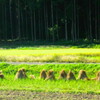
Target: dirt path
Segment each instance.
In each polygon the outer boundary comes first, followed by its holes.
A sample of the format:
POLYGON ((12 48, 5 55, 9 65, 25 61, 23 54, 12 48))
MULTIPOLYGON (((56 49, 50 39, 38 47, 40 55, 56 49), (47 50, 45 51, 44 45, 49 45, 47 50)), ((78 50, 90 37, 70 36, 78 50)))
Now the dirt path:
MULTIPOLYGON (((50 63, 46 62, 5 62, 5 63, 17 65, 22 64, 34 65, 38 65, 51 64, 80 64, 78 63, 64 63, 54 62, 50 63)), ((85 63, 86 64, 100 64, 100 63, 85 63)), ((0 63, 2 63, 1 61, 0 63)), ((84 63, 83 63, 83 64, 84 64, 84 63)))
POLYGON ((77 94, 63 93, 56 93, 58 92, 54 93, 52 93, 48 92, 50 93, 39 92, 25 91, 0 91, 0 100, 100 100, 100 95, 98 94, 99 95, 95 94, 79 94, 81 93, 77 94))

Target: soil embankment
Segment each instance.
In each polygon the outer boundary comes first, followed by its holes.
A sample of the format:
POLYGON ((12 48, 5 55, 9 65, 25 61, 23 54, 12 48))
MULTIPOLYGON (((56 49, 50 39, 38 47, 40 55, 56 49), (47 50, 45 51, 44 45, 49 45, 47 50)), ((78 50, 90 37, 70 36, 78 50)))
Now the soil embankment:
POLYGON ((82 94, 80 93, 76 94, 70 93, 72 94, 68 93, 60 93, 56 92, 54 93, 48 92, 50 93, 39 92, 25 91, 0 91, 0 100, 100 100, 100 95, 98 94, 82 94))

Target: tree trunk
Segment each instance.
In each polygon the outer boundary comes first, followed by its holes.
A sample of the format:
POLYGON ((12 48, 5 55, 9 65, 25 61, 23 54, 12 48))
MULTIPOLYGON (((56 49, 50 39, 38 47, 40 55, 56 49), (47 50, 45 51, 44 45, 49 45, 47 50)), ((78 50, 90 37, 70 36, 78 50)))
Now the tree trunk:
POLYGON ((21 37, 20 24, 20 5, 19 0, 18 1, 18 39, 22 38, 21 37))
POLYGON ((40 14, 40 10, 38 8, 38 12, 39 20, 38 18, 39 22, 38 20, 39 26, 39 38, 41 41, 41 19, 40 14))
POLYGON ((91 18, 91 0, 89 0, 89 39, 92 40, 92 31, 91 18))
POLYGON ((73 22, 74 26, 74 40, 76 41, 77 40, 76 29, 76 0, 74 0, 74 8, 73 6, 74 10, 73 14, 74 12, 73 16, 74 15, 73 17, 74 23, 73 22))
MULTIPOLYGON (((51 16, 52 28, 54 27, 54 22, 53 19, 54 21, 53 14, 53 1, 51 0, 51 16)), ((54 43, 55 39, 54 30, 51 32, 53 32, 52 35, 52 39, 54 43)))
MULTIPOLYGON (((76 17, 76 21, 77 25, 76 24, 77 29, 76 27, 77 40, 79 40, 80 34, 79 33, 80 29, 79 24, 79 14, 78 7, 78 3, 76 9, 76 15, 77 13, 76 17)), ((77 0, 77 2, 78 2, 78 1, 77 0)))
POLYGON ((12 9, 11 4, 12 6, 12 0, 9 0, 9 6, 10 10, 9 8, 10 12, 10 24, 11 36, 12 41, 13 39, 13 32, 12 28, 13 30, 12 25, 12 9))
POLYGON ((98 0, 98 40, 100 40, 100 0, 98 0))
POLYGON ((5 24, 4 19, 5 21, 4 15, 5 9, 4 8, 4 4, 2 4, 2 32, 1 39, 4 39, 3 34, 5 35, 5 29, 4 31, 5 27, 5 24))
POLYGON ((98 11, 97 6, 97 0, 95 0, 95 36, 96 40, 98 38, 97 34, 98 32, 97 31, 98 29, 97 26, 98 28, 97 23, 97 9, 98 11))
POLYGON ((32 8, 30 9, 31 13, 31 34, 32 42, 34 40, 33 33, 33 19, 32 12, 32 8))
POLYGON ((47 9, 46 0, 45 0, 44 5, 44 16, 45 26, 45 30, 46 40, 48 41, 49 40, 48 37, 49 37, 48 30, 48 16, 47 9))
POLYGON ((59 41, 59 33, 58 28, 59 28, 58 19, 58 12, 56 7, 56 23, 58 27, 57 29, 57 38, 59 41))
POLYGON ((74 40, 74 26, 73 17, 72 19, 71 30, 71 38, 73 42, 74 40))
POLYGON ((36 41, 36 23, 35 20, 36 22, 35 12, 34 10, 34 41, 36 41))
POLYGON ((66 16, 67 18, 66 11, 66 4, 64 9, 65 11, 64 10, 65 16, 65 39, 67 42, 68 38, 68 34, 67 25, 67 21, 66 16))
POLYGON ((4 35, 6 41, 7 39, 7 12, 6 3, 5 6, 5 18, 4 16, 5 20, 4 18, 5 24, 4 22, 5 30, 5 37, 4 35))

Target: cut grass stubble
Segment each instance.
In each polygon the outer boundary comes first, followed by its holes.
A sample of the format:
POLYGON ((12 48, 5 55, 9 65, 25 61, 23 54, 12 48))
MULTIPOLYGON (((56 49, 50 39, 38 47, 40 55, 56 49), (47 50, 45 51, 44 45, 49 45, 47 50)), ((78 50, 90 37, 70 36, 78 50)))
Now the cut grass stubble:
POLYGON ((100 49, 83 49, 79 48, 81 49, 62 49, 46 50, 18 50, 14 49, 16 50, 10 49, 12 50, 8 49, 10 50, 0 50, 0 61, 5 61, 20 62, 68 62, 73 63, 73 62, 77 63, 81 62, 88 63, 88 62, 93 63, 100 63, 100 49))

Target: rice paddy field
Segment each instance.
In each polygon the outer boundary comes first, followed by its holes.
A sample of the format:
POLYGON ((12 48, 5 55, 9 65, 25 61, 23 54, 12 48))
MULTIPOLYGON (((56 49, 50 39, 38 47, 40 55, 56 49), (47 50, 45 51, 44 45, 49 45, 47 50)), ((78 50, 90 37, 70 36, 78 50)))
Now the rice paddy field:
POLYGON ((78 63, 99 63, 100 61, 100 51, 99 47, 98 49, 93 48, 93 49, 91 48, 87 49, 89 48, 75 48, 77 49, 69 48, 55 48, 57 49, 53 48, 49 49, 44 48, 46 49, 40 48, 42 49, 37 48, 39 49, 30 50, 24 49, 26 50, 20 49, 1 49, 0 52, 0 61, 15 62, 62 62, 75 63, 73 62, 78 63))
POLYGON ((41 92, 60 92, 77 93, 100 93, 100 82, 93 80, 62 80, 64 79, 60 80, 58 79, 59 75, 59 73, 63 68, 67 73, 71 70, 74 74, 76 78, 77 79, 79 71, 82 69, 86 71, 87 75, 90 79, 96 77, 96 71, 97 73, 100 69, 100 64, 54 64, 36 65, 30 65, 24 64, 18 65, 14 65, 3 63, 1 63, 0 66, 0 70, 2 70, 5 76, 5 79, 0 79, 0 90, 25 90, 41 92), (56 78, 56 80, 44 80, 40 79, 40 73, 44 68, 47 71, 51 69, 54 71, 54 74, 56 78), (24 79, 14 80, 16 72, 21 68, 25 68, 28 78, 24 79), (29 78, 29 75, 34 75, 36 78, 32 80, 32 79, 29 78))
POLYGON ((92 80, 58 80, 59 74, 59 73, 63 68, 67 73, 71 70, 74 74, 76 78, 77 79, 80 70, 85 70, 87 74, 87 76, 91 79, 96 77, 96 72, 100 71, 100 46, 99 44, 72 46, 74 45, 68 46, 62 45, 56 46, 58 45, 52 45, 48 46, 42 45, 32 46, 34 45, 29 46, 25 45, 21 46, 17 45, 1 45, 0 43, 0 69, 3 73, 5 77, 5 79, 0 79, 0 95, 0 99, 15 100, 17 100, 19 95, 19 100, 28 100, 26 99, 33 100, 43 100, 44 96, 46 100, 52 100, 60 100, 84 100, 82 99, 88 100, 94 98, 93 100, 99 100, 100 88, 100 82, 98 81, 92 80), (48 72, 51 68, 54 72, 54 74, 56 78, 56 80, 49 81, 40 79, 40 72, 44 69, 48 72), (61 63, 70 63, 68 64, 50 64, 34 65, 30 65, 26 64, 16 65, 4 63, 2 62, 27 62, 29 63, 34 62, 61 63), (16 72, 21 68, 25 68, 28 78, 24 79, 14 80, 16 72), (32 73, 36 78, 32 80, 29 77, 32 73), (34 95, 33 98, 30 98, 30 95, 34 95), (25 98, 22 98, 24 94, 25 98), (67 95, 68 99, 65 99, 67 95))
POLYGON ((90 43, 85 41, 71 42, 63 42, 63 41, 52 44, 51 44, 47 42, 39 42, 39 44, 37 44, 33 42, 24 42, 26 41, 18 42, 13 42, 7 41, 9 42, 0 42, 0 61, 3 62, 56 62, 79 63, 100 63, 100 46, 99 42, 95 43, 90 43))

